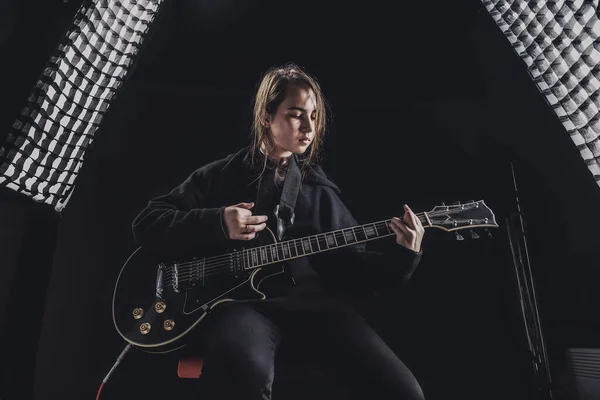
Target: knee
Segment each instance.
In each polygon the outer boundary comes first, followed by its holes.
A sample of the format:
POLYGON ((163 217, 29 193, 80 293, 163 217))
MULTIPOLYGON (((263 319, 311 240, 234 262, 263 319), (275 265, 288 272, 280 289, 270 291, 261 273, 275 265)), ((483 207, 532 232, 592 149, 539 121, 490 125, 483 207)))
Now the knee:
POLYGON ((237 342, 221 342, 212 346, 207 353, 205 360, 206 367, 227 371, 228 375, 233 379, 245 379, 251 376, 256 380, 263 381, 268 381, 273 374, 274 368, 274 358, 269 354, 254 348, 247 343, 244 345, 236 341, 237 342))
POLYGON ((273 358, 261 351, 252 351, 251 347, 235 343, 227 343, 221 342, 211 347, 205 358, 204 378, 210 381, 218 393, 223 393, 221 398, 230 399, 242 398, 246 399, 267 400, 271 399, 271 395, 274 378, 274 365, 273 358))

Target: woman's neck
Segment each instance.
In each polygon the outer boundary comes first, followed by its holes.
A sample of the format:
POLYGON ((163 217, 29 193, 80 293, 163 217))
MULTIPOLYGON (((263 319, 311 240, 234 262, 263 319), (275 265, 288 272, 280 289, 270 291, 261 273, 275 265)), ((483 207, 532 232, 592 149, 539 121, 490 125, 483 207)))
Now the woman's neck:
POLYGON ((280 164, 287 159, 292 155, 292 152, 288 151, 282 149, 277 146, 268 154, 267 154, 264 143, 260 148, 261 153, 266 156, 276 164, 280 164))

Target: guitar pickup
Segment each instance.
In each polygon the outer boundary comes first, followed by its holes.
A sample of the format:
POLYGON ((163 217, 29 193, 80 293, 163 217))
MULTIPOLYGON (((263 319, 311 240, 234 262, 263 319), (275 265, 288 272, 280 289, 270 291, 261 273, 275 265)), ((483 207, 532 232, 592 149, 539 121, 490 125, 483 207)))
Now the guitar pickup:
POLYGON ((247 251, 243 249, 240 251, 235 251, 231 253, 230 254, 230 271, 233 275, 237 275, 245 270, 244 265, 244 252, 247 251))

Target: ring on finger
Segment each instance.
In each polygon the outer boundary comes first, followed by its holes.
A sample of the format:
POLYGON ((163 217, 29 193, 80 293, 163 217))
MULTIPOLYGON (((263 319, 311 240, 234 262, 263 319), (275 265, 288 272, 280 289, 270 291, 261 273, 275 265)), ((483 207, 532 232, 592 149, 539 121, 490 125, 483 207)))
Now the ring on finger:
POLYGON ((249 226, 250 225, 246 224, 245 225, 244 233, 250 233, 249 226))

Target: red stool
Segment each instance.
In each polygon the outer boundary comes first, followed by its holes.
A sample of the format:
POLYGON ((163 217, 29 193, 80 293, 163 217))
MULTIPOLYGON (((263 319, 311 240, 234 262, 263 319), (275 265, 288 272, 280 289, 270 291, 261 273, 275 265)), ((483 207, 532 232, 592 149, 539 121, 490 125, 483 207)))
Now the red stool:
POLYGON ((203 367, 204 359, 200 357, 187 357, 179 360, 178 367, 178 374, 179 378, 197 379, 201 376, 203 367))

